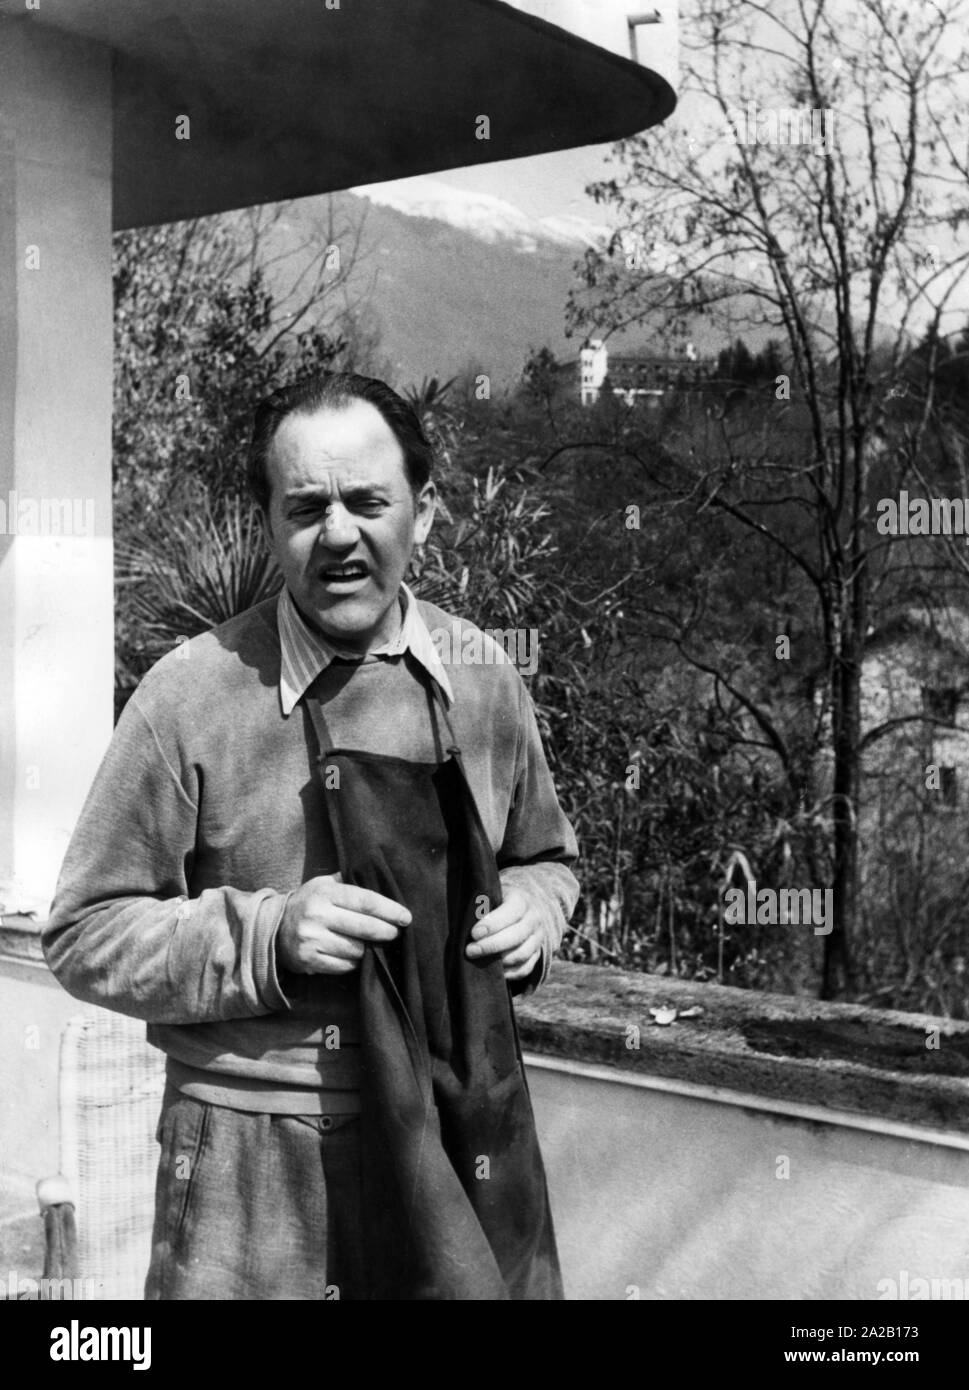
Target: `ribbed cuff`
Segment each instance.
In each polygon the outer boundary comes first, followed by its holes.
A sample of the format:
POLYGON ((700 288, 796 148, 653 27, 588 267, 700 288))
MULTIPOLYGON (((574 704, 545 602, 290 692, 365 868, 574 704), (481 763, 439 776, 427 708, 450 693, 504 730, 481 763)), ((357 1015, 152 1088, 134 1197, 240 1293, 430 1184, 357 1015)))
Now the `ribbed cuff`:
POLYGON ((293 892, 278 893, 266 898, 258 910, 255 931, 255 982, 257 990, 266 1007, 272 1011, 291 1010, 291 1002, 284 993, 280 982, 276 948, 276 943, 284 912, 293 892))

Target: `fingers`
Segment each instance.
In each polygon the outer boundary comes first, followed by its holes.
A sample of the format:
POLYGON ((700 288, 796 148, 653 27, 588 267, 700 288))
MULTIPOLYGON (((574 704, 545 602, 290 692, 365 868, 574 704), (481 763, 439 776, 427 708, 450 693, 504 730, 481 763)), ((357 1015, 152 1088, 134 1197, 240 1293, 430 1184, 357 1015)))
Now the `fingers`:
POLYGON ((320 957, 334 958, 358 964, 365 952, 365 946, 362 941, 325 930, 319 934, 313 933, 307 941, 307 953, 311 960, 320 957))
POLYGON ((346 973, 358 966, 366 945, 390 944, 411 920, 411 913, 402 905, 379 893, 345 884, 338 874, 315 876, 288 896, 276 939, 278 958, 283 966, 298 973, 346 973))
POLYGON ((513 890, 500 905, 480 918, 471 934, 475 940, 503 929, 522 919, 528 910, 528 902, 520 892, 513 890))
POLYGON ((543 942, 540 933, 532 932, 527 939, 518 946, 502 953, 502 959, 505 966, 515 968, 534 961, 536 955, 540 954, 543 942))
POLYGON ((471 931, 471 943, 467 949, 468 956, 473 959, 516 949, 524 944, 533 934, 540 941, 541 926, 526 897, 514 889, 503 903, 480 919, 471 931))
POLYGON ((311 967, 306 973, 344 974, 352 973, 359 965, 359 961, 343 959, 335 956, 320 953, 314 959, 311 967))
POLYGON ((303 921, 291 932, 283 944, 283 965, 298 973, 310 974, 323 973, 345 973, 358 967, 365 948, 362 942, 329 931, 312 923, 303 921))
POLYGON ((466 949, 467 958, 477 961, 500 956, 506 979, 519 979, 529 976, 540 959, 544 941, 544 934, 541 916, 534 910, 526 896, 517 890, 512 890, 501 905, 481 919, 472 930, 470 943, 466 949))
POLYGON ((528 978, 537 966, 541 957, 540 950, 531 955, 521 964, 511 965, 507 959, 504 963, 504 974, 506 979, 513 980, 528 978))
POLYGON ((475 938, 476 928, 472 935, 472 941, 467 950, 469 957, 473 958, 516 952, 521 956, 521 948, 528 947, 532 952, 541 941, 541 932, 533 919, 525 919, 496 932, 489 933, 483 937, 475 938))
POLYGON ((282 962, 290 969, 303 973, 345 973, 358 967, 366 945, 388 944, 396 940, 401 929, 410 923, 411 915, 405 907, 382 894, 344 884, 339 874, 318 876, 304 884, 290 899, 284 914, 278 939, 282 962))
POLYGON ((294 949, 303 970, 309 973, 344 973, 357 967, 364 954, 366 945, 387 944, 399 936, 398 929, 382 921, 327 904, 324 922, 306 916, 295 929, 294 949), (333 961, 338 962, 338 969, 333 969, 333 961))
POLYGON ((392 925, 385 920, 329 903, 320 915, 323 929, 343 937, 351 938, 359 942, 386 943, 397 939, 401 925, 392 925))
POLYGON ((337 874, 317 877, 304 886, 309 888, 309 902, 314 904, 317 899, 366 917, 377 918, 396 927, 408 926, 411 921, 411 914, 403 905, 377 892, 343 883, 342 878, 337 874))

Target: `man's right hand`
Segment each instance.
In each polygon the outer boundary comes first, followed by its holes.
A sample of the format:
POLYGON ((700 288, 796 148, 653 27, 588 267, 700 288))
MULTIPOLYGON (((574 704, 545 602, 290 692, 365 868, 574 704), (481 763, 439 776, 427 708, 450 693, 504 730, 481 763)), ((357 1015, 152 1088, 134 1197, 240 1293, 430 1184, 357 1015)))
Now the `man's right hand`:
POLYGON ((284 911, 276 939, 277 959, 289 971, 302 974, 345 974, 357 969, 367 944, 386 944, 396 940, 400 929, 411 923, 411 913, 402 905, 379 893, 344 884, 339 874, 313 877, 292 893, 284 911))

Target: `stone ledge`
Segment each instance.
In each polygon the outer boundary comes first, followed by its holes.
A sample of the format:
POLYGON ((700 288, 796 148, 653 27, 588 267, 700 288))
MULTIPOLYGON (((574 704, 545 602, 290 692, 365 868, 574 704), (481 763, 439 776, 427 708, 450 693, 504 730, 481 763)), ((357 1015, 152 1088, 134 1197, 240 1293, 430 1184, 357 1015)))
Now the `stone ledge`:
POLYGON ((545 985, 536 993, 516 1003, 523 1047, 531 1052, 804 1105, 829 1108, 928 1128, 969 1134, 969 1024, 945 1021, 934 1017, 750 991, 704 983, 687 982, 600 967, 556 962, 545 985), (660 1027, 652 1022, 650 1008, 703 1009, 701 1015, 660 1027), (938 1049, 926 1048, 928 1029, 940 1032, 938 1049))
MULTIPOLYGON (((933 1016, 832 1003, 557 961, 542 989, 516 1004, 523 1046, 530 1052, 809 1106, 823 1107, 969 1135, 969 1023, 947 1022, 933 1016), (660 1027, 651 1021, 650 1008, 703 1009, 701 1015, 660 1027), (928 1029, 940 1029, 939 1048, 925 1048, 928 1029), (626 1045, 631 1026, 639 1027, 638 1047, 626 1045)), ((0 957, 43 964, 38 922, 28 917, 0 916, 0 957)))
POLYGON ((0 956, 12 957, 16 959, 43 962, 43 953, 40 938, 42 923, 37 919, 20 914, 0 914, 0 956))

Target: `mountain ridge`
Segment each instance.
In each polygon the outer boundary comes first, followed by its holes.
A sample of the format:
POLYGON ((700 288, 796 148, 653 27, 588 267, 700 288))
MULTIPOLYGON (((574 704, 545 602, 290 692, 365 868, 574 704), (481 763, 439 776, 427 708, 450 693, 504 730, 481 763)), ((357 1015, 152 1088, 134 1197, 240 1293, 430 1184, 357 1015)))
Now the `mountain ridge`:
MULTIPOLYGON (((578 268, 594 224, 580 219, 530 219, 512 205, 486 195, 464 196, 459 190, 443 205, 430 196, 413 198, 405 211, 393 187, 380 186, 379 200, 359 190, 304 199, 287 206, 268 248, 274 256, 289 251, 293 259, 286 271, 270 270, 270 282, 278 293, 327 241, 327 230, 335 225, 351 229, 362 224, 358 259, 349 270, 345 293, 350 303, 366 304, 365 316, 379 328, 376 370, 382 370, 399 389, 433 376, 444 379, 467 372, 488 374, 494 392, 516 385, 530 351, 547 346, 561 363, 575 362, 578 397, 578 355, 585 335, 566 336, 565 309, 568 293, 579 284, 578 268)), ((751 297, 736 297, 737 332, 724 331, 702 315, 692 316, 674 334, 662 312, 620 334, 597 333, 615 352, 674 354, 690 340, 699 356, 712 356, 739 333, 755 353, 778 331, 767 326, 744 323, 755 307, 751 297)))

